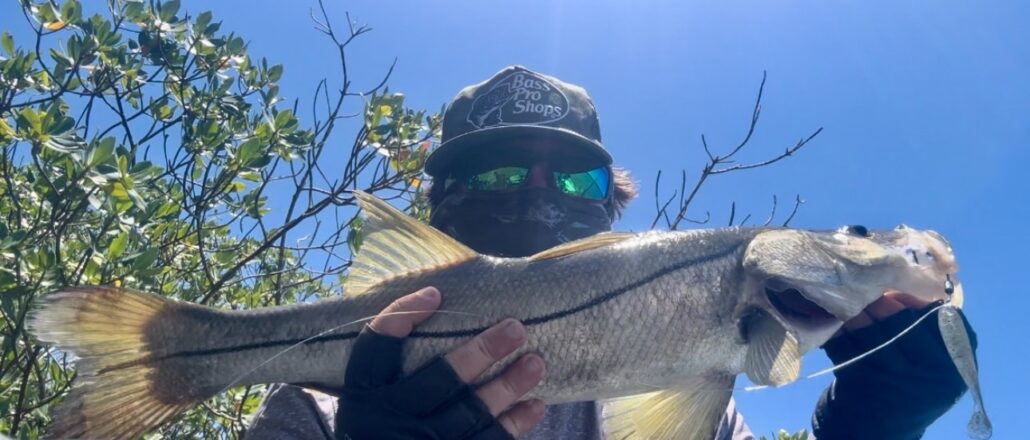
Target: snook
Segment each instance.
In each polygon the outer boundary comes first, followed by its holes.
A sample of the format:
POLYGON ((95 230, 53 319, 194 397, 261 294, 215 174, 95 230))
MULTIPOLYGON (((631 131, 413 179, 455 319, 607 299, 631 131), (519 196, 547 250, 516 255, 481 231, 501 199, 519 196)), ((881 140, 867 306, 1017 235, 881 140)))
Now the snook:
POLYGON ((417 328, 406 345, 406 370, 412 370, 504 318, 514 317, 525 323, 530 337, 523 351, 539 352, 548 362, 548 376, 532 395, 553 402, 640 396, 611 403, 606 427, 621 438, 709 438, 729 399, 735 375, 742 372, 758 384, 782 385, 798 378, 801 354, 824 343, 843 323, 891 288, 931 299, 943 298, 943 280, 958 271, 950 247, 937 233, 906 228, 870 233, 859 227, 823 232, 782 229, 730 229, 634 234, 611 233, 559 246, 525 259, 502 259, 479 255, 436 230, 416 222, 371 195, 357 193, 366 217, 367 236, 348 277, 346 297, 317 303, 244 311, 218 310, 127 290, 96 287, 69 288, 46 296, 29 323, 35 336, 79 357, 77 383, 55 414, 50 434, 55 437, 135 438, 231 386, 283 382, 336 390, 341 386, 349 351, 362 320, 376 314, 394 299, 430 284, 443 292, 442 311, 417 328))

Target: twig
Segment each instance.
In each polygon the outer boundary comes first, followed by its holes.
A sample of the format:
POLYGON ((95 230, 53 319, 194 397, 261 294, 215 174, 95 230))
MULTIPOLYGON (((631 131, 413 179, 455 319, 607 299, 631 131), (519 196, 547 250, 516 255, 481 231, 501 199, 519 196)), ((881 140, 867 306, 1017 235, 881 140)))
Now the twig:
MULTIPOLYGON (((686 185, 686 175, 684 170, 680 189, 674 192, 672 199, 679 196, 679 204, 674 215, 670 220, 668 212, 668 202, 663 206, 658 204, 659 196, 658 192, 660 173, 655 182, 656 214, 650 227, 654 228, 660 220, 664 220, 670 230, 676 230, 682 222, 699 223, 687 216, 688 211, 700 190, 711 176, 768 166, 793 155, 807 144, 822 131, 821 127, 802 139, 779 155, 760 162, 745 164, 736 163, 734 158, 751 141, 756 129, 761 112, 761 103, 767 78, 767 74, 763 70, 763 75, 754 104, 747 130, 742 140, 726 154, 721 156, 713 153, 705 135, 701 134, 701 143, 708 160, 701 170, 700 174, 692 187, 687 192, 686 185)), ((730 220, 728 224, 732 225, 736 212, 735 202, 731 207, 730 220)), ((766 224, 772 221, 771 215, 766 224)), ((750 215, 740 223, 746 222, 750 215)), ((774 215, 776 202, 774 197, 774 215)), ((706 219, 711 217, 706 212, 706 219)))
POLYGON ((792 211, 788 217, 782 224, 786 228, 793 219, 797 213, 801 205, 805 203, 803 199, 802 200, 799 194, 797 194, 795 200, 794 206, 792 211))

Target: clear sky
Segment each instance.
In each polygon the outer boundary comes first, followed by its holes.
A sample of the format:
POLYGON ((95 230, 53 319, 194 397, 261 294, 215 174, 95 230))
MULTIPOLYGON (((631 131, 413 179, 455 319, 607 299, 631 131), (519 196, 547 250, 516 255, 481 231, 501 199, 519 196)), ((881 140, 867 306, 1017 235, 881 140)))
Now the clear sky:
MULTIPOLYGON (((454 0, 444 2, 379 0, 331 3, 329 11, 339 27, 345 25, 344 12, 375 29, 352 46, 349 64, 357 85, 373 86, 395 57, 399 60, 389 87, 405 93, 411 106, 436 110, 465 85, 485 79, 508 64, 520 64, 586 87, 599 107, 605 144, 619 163, 633 172, 644 190, 616 229, 647 230, 654 213, 653 185, 656 173, 696 175, 704 162, 699 136, 704 133, 715 150, 725 151, 743 136, 763 69, 769 74, 760 126, 743 159, 761 159, 777 153, 820 126, 825 131, 795 157, 769 168, 715 179, 702 190, 692 215, 701 217, 710 210, 713 225, 726 224, 731 200, 761 223, 767 217, 773 194, 788 202, 798 193, 806 200, 793 226, 831 229, 845 223, 887 228, 901 223, 938 230, 951 239, 961 263, 968 314, 980 338, 979 359, 987 409, 994 422, 997 440, 1025 436, 1028 349, 1030 290, 1020 277, 1026 275, 1030 189, 1030 33, 1026 26, 1030 3, 1015 1, 975 2, 933 1, 640 1, 554 0, 500 1, 454 0)), ((212 8, 225 29, 236 31, 250 41, 250 54, 286 65, 280 95, 307 103, 319 79, 338 79, 338 64, 330 42, 314 30, 309 15, 315 1, 253 1, 183 2, 191 13, 212 8)), ((814 403, 830 379, 823 377, 779 389, 735 394, 742 411, 755 433, 808 428, 814 403)), ((927 432, 930 439, 963 439, 972 403, 967 396, 927 432)), ((812 372, 829 363, 819 351, 808 356, 803 369, 812 372)), ((16 12, 8 1, 0 12, 16 12)))
MULTIPOLYGON (((743 135, 763 69, 769 73, 760 127, 745 158, 759 159, 779 152, 820 126, 826 130, 796 157, 771 168, 714 180, 700 195, 695 216, 711 211, 714 224, 725 224, 731 201, 764 222, 774 194, 787 201, 799 193, 806 200, 795 226, 825 228, 854 223, 883 228, 901 223, 938 230, 952 240, 962 265, 970 318, 982 341, 979 352, 986 403, 999 439, 1016 438, 1025 430, 1028 346, 1030 290, 1022 279, 1028 246, 1030 129, 1030 33, 1025 26, 1030 9, 1024 2, 862 1, 689 1, 382 1, 330 2, 330 14, 342 25, 349 10, 352 19, 375 29, 352 47, 351 62, 359 83, 372 84, 395 56, 399 60, 390 88, 404 92, 412 106, 436 110, 466 84, 484 80, 507 64, 520 64, 587 87, 600 111, 604 141, 617 160, 635 174, 644 191, 617 229, 648 229, 654 212, 653 182, 657 172, 696 175, 704 161, 699 138, 703 132, 714 147, 725 150, 743 135)), ((217 17, 251 41, 250 52, 286 65, 283 94, 308 99, 315 82, 338 71, 329 43, 312 29, 309 13, 314 1, 185 3, 187 8, 214 8, 217 17)), ((824 377, 776 390, 737 394, 738 403, 755 432, 808 428, 813 404, 830 379, 824 377)), ((927 439, 962 439, 972 406, 968 396, 930 429, 927 439)), ((812 371, 828 363, 820 351, 806 358, 805 371, 812 371)))

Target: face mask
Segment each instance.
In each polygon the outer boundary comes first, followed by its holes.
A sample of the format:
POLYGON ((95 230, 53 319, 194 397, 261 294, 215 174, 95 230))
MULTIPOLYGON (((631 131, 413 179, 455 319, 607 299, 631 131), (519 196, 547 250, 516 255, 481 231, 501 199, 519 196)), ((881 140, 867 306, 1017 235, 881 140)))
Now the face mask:
POLYGON ((433 209, 430 224, 480 253, 506 257, 522 257, 531 255, 562 243, 590 236, 611 229, 611 218, 602 201, 589 200, 567 196, 549 188, 534 188, 508 192, 475 192, 450 194, 433 209))

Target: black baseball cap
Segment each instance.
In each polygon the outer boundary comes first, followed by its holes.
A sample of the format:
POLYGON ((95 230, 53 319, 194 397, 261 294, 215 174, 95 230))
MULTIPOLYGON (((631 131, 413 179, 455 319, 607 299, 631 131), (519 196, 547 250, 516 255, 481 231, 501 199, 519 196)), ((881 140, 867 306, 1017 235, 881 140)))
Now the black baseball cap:
POLYGON ((522 66, 514 65, 505 68, 486 81, 466 87, 449 104, 443 116, 441 145, 430 154, 426 161, 425 170, 430 176, 443 177, 457 157, 472 150, 489 148, 510 139, 540 137, 559 140, 571 148, 581 149, 581 153, 598 160, 598 165, 611 165, 612 158, 602 144, 597 113, 592 101, 584 88, 528 69, 522 66))

